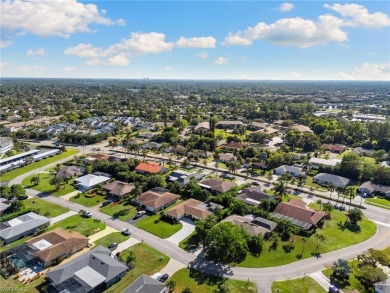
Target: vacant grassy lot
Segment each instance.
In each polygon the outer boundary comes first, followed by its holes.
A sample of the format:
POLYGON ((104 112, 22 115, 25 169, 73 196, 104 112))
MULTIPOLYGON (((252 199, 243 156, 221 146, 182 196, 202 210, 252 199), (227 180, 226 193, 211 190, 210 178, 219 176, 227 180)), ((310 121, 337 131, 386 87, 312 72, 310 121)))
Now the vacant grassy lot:
POLYGON ((131 205, 125 205, 122 203, 118 203, 114 202, 110 204, 101 208, 100 211, 104 213, 119 219, 119 220, 126 221, 133 218, 136 215, 137 211, 136 207, 131 205))
POLYGON ((114 243, 118 243, 118 244, 124 241, 129 239, 129 236, 124 235, 120 232, 112 232, 114 233, 110 233, 110 234, 103 237, 94 242, 95 246, 97 246, 101 245, 105 247, 107 247, 111 244, 114 243))
POLYGON ((219 283, 225 283, 230 292, 245 293, 256 293, 257 291, 255 285, 251 282, 242 281, 226 279, 209 275, 202 274, 194 270, 186 269, 181 269, 174 274, 171 278, 172 280, 176 281, 176 289, 172 292, 178 293, 182 292, 185 287, 191 288, 193 292, 200 293, 206 293, 213 292, 213 290, 217 288, 219 283))
POLYGON ((120 281, 109 288, 104 292, 108 293, 112 293, 121 292, 142 274, 151 275, 159 271, 166 266, 169 260, 169 257, 158 251, 142 243, 139 243, 121 252, 119 259, 125 260, 130 250, 133 250, 136 256, 135 267, 126 274, 120 281))
POLYGON ((8 181, 27 172, 29 172, 39 168, 55 162, 73 155, 78 153, 79 151, 75 149, 67 149, 66 151, 60 154, 42 160, 20 168, 16 169, 13 170, 6 173, 1 176, 1 181, 8 181))
POLYGON ((390 209, 390 199, 382 198, 368 198, 364 201, 367 203, 372 205, 381 206, 379 207, 390 209))
MULTIPOLYGON (((293 235, 288 242, 284 242, 280 241, 278 246, 275 250, 271 248, 272 241, 264 241, 263 250, 260 256, 258 257, 248 254, 245 260, 237 265, 244 267, 263 267, 278 266, 294 262, 298 260, 297 256, 300 255, 302 259, 312 257, 312 253, 316 250, 317 242, 315 235, 306 238, 305 242, 302 241, 302 237, 293 235), (293 251, 287 253, 282 246, 290 243, 293 247, 293 251)), ((319 252, 323 254, 332 251, 356 244, 368 239, 374 235, 376 231, 376 227, 374 223, 366 219, 360 222, 361 231, 352 231, 353 229, 344 228, 340 223, 344 223, 347 217, 341 212, 335 209, 331 214, 332 219, 326 221, 321 229, 317 229, 317 233, 322 234, 325 238, 325 240, 319 244, 319 252)), ((318 205, 312 204, 311 206, 318 209, 318 205)))
POLYGON ((84 194, 79 194, 81 195, 77 195, 70 198, 70 201, 78 203, 87 207, 91 207, 97 205, 101 203, 105 200, 105 196, 100 195, 96 195, 92 197, 88 197, 84 194))
POLYGON ((43 173, 38 173, 40 174, 33 175, 27 177, 22 181, 22 185, 28 188, 47 193, 49 193, 56 196, 62 196, 74 191, 75 191, 75 189, 72 184, 74 180, 70 180, 67 184, 62 185, 59 190, 56 190, 56 186, 50 185, 49 181, 53 178, 53 174, 43 173), (40 177, 40 181, 38 185, 33 185, 30 181, 32 177, 37 176, 37 175, 40 177))
POLYGON ((64 220, 59 222, 55 224, 49 228, 51 230, 56 228, 59 227, 63 228, 67 230, 79 232, 85 236, 89 236, 98 232, 105 229, 106 225, 103 223, 99 221, 92 218, 84 218, 79 215, 76 215, 69 217, 64 220))
POLYGON ((177 232, 182 228, 182 224, 180 222, 175 224, 171 224, 162 220, 160 220, 160 216, 159 214, 155 214, 145 218, 136 223, 137 227, 155 235, 161 238, 167 238, 171 236, 177 232))
POLYGON ((62 206, 55 204, 52 203, 39 198, 30 198, 23 201, 24 205, 26 209, 34 209, 36 213, 40 214, 41 215, 45 215, 52 218, 65 213, 68 212, 68 209, 62 206), (50 214, 45 214, 48 213, 50 214))
POLYGON ((305 277, 303 278, 299 278, 291 280, 283 281, 277 281, 273 282, 272 287, 272 292, 275 293, 324 293, 328 292, 326 291, 313 279, 309 277, 305 277))

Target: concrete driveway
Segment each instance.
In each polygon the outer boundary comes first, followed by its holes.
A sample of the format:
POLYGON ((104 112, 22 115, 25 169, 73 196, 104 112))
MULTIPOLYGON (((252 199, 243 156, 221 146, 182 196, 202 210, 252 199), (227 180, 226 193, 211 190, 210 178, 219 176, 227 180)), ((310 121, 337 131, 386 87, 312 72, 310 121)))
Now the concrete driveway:
POLYGON ((183 226, 182 229, 170 237, 166 239, 168 241, 178 246, 180 242, 188 236, 193 232, 195 231, 195 228, 194 221, 188 218, 184 218, 179 221, 181 222, 183 226))

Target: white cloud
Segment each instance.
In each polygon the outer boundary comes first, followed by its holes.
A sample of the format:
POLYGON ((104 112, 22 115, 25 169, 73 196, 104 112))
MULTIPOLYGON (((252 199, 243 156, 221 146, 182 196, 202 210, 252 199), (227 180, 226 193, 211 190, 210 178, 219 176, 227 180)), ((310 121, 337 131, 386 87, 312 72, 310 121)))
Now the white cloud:
POLYGON ((49 37, 53 36, 68 37, 73 33, 80 32, 90 32, 94 31, 89 26, 92 24, 113 25, 115 24, 124 25, 124 20, 112 20, 104 16, 98 9, 96 5, 80 3, 76 0, 46 1, 30 1, 6 0, 4 3, 2 0, 2 8, 1 25, 3 29, 11 31, 28 32, 43 37, 49 37))
POLYGON ((216 43, 216 39, 213 37, 210 36, 206 37, 196 37, 190 38, 180 37, 178 41, 176 41, 176 46, 180 48, 215 48, 216 43))
POLYGON ((337 76, 341 79, 352 80, 379 80, 390 81, 390 63, 375 64, 369 63, 364 63, 358 66, 357 66, 350 72, 339 72, 337 76))
POLYGON ((224 65, 229 64, 229 62, 227 58, 221 56, 217 58, 214 63, 218 65, 224 65))
POLYGON ((101 49, 93 47, 91 44, 87 44, 81 43, 74 47, 69 48, 64 51, 65 54, 69 55, 73 55, 82 58, 90 58, 95 59, 100 57, 103 53, 101 49))
POLYGON ((74 68, 76 67, 66 66, 62 68, 62 71, 65 72, 72 72, 76 69, 74 68))
POLYGON ((13 44, 14 43, 10 40, 0 40, 0 48, 4 48, 9 46, 13 44))
POLYGON ((355 26, 359 26, 371 28, 376 28, 388 26, 390 25, 390 18, 385 14, 381 12, 377 12, 370 14, 367 9, 363 5, 353 4, 335 4, 331 5, 325 4, 324 7, 330 9, 339 13, 343 17, 345 21, 344 25, 355 26))
POLYGON ((164 70, 169 72, 175 70, 171 67, 165 67, 163 68, 164 70))
POLYGON ((291 72, 290 75, 291 77, 296 78, 300 78, 302 75, 298 72, 291 72))
POLYGON ((46 51, 42 48, 39 49, 35 51, 31 49, 29 49, 26 53, 27 56, 41 56, 46 55, 46 51))
POLYGON ((290 11, 294 8, 294 4, 290 3, 282 3, 279 7, 279 11, 284 12, 290 11))
POLYGON ((129 64, 129 60, 124 53, 122 53, 109 58, 107 60, 105 63, 105 65, 118 66, 125 66, 129 64))
POLYGON ((207 59, 209 56, 207 52, 203 51, 199 52, 195 55, 199 58, 202 59, 207 59))
POLYGON ((242 33, 229 33, 222 44, 225 45, 229 46, 230 45, 251 45, 253 42, 254 41, 250 39, 240 35, 242 33))

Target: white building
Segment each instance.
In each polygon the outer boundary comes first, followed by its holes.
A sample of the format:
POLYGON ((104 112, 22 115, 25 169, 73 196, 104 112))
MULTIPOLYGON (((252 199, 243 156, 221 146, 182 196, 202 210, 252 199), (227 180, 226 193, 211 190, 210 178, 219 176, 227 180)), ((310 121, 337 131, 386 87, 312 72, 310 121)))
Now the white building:
POLYGON ((12 150, 13 146, 13 142, 12 138, 6 137, 0 137, 0 155, 2 155, 6 153, 7 151, 12 150))

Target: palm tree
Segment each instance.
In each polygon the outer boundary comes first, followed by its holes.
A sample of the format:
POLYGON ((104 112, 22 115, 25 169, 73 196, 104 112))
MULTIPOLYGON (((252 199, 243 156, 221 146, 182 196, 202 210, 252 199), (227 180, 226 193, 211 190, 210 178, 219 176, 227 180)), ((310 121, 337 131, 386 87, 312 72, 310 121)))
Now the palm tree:
POLYGON ((319 246, 321 242, 325 241, 325 239, 326 239, 324 235, 320 234, 315 234, 315 237, 317 241, 316 248, 316 249, 318 253, 319 246))
POLYGON ((349 212, 351 209, 352 199, 354 198, 356 194, 355 189, 353 186, 349 186, 347 187, 345 192, 347 197, 349 197, 350 204, 349 207, 349 212))
POLYGON ((286 182, 280 181, 275 184, 273 189, 274 191, 274 193, 277 199, 279 199, 279 201, 281 201, 283 197, 287 196, 287 187, 285 183, 286 182))
POLYGON ((146 156, 148 152, 148 150, 147 149, 143 149, 141 152, 143 156, 143 161, 147 160, 146 159, 146 156))
POLYGON ((126 255, 125 261, 127 265, 130 269, 133 269, 134 267, 134 263, 136 259, 136 255, 135 255, 134 251, 131 250, 127 256, 126 255))
POLYGON ((173 291, 176 287, 176 281, 171 279, 166 282, 167 289, 168 287, 169 292, 173 292, 173 291))
POLYGON ((336 186, 337 197, 338 195, 337 200, 339 203, 339 198, 342 193, 343 195, 344 189, 344 188, 340 186, 338 186, 337 188, 336 186))
POLYGON ((330 193, 329 202, 331 201, 332 195, 333 193, 336 189, 335 185, 332 183, 330 183, 327 187, 327 189, 330 193))

